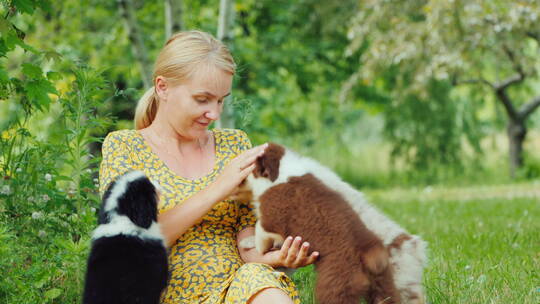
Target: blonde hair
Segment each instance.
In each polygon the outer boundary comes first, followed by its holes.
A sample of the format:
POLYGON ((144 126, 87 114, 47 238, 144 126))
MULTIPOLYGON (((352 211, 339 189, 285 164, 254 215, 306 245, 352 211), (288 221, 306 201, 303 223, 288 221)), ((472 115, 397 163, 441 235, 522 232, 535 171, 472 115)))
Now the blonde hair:
MULTIPOLYGON (((155 65, 153 75, 153 81, 158 76, 162 76, 174 83, 180 83, 191 77, 198 69, 211 66, 219 68, 234 75, 236 69, 236 65, 232 56, 228 48, 223 43, 207 33, 199 31, 187 31, 174 34, 165 44, 158 56, 155 65)), ((159 100, 153 85, 143 95, 138 102, 135 113, 134 123, 137 130, 145 128, 149 126, 155 118, 159 104, 159 100)))

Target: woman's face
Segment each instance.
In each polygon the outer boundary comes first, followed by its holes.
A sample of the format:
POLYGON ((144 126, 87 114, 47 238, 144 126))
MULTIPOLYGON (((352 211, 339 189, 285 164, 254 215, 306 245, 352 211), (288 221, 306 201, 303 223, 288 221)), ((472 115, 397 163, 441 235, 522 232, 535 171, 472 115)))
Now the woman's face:
POLYGON ((163 91, 160 87, 160 83, 156 83, 158 93, 160 96, 160 106, 158 110, 162 110, 163 117, 166 119, 168 124, 181 136, 189 139, 200 138, 205 136, 209 124, 218 119, 222 111, 224 99, 230 93, 233 75, 218 68, 207 68, 195 73, 192 78, 180 84, 173 86, 167 86, 163 91))

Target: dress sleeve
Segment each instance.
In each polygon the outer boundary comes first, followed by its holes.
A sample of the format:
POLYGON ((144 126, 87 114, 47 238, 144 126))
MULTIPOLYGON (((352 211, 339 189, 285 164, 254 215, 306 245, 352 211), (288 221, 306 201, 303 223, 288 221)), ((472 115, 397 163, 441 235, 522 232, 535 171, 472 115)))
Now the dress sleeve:
POLYGON ((100 165, 99 176, 99 192, 102 197, 109 184, 117 178, 117 177, 135 169, 135 166, 131 158, 127 138, 120 132, 116 131, 108 134, 104 140, 102 147, 102 161, 100 165))
MULTIPOLYGON (((254 211, 252 203, 239 203, 239 215, 237 223, 237 233, 249 227, 254 227, 257 219, 254 211)), ((239 133, 239 142, 238 144, 240 152, 250 149, 252 145, 246 133, 242 131, 238 131, 239 133)))

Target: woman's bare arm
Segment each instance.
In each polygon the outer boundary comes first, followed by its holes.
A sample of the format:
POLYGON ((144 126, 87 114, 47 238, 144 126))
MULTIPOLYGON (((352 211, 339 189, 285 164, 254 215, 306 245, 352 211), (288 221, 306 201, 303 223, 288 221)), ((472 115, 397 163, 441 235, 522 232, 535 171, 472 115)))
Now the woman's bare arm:
POLYGON ((166 246, 169 247, 173 245, 176 240, 201 219, 205 214, 209 212, 214 205, 219 199, 219 194, 210 187, 200 191, 192 196, 182 203, 164 212, 158 216, 158 221, 160 224, 161 231, 164 237, 166 246))
POLYGON ((193 195, 182 203, 164 212, 157 217, 160 224, 162 233, 164 235, 166 246, 169 247, 190 228, 194 225, 218 202, 228 197, 249 174, 253 171, 256 158, 262 154, 267 145, 265 144, 247 150, 229 162, 223 171, 211 185, 193 195))

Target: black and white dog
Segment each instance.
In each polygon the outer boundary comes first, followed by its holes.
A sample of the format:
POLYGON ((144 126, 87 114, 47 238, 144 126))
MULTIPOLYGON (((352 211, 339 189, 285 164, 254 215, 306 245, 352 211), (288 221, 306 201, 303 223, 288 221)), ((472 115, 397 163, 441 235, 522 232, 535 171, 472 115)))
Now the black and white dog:
POLYGON ((157 220, 157 205, 159 198, 159 188, 148 179, 142 172, 132 171, 120 177, 110 185, 104 195, 98 219, 99 226, 94 230, 92 238, 92 246, 88 261, 83 300, 83 304, 155 304, 159 303, 161 293, 167 283, 168 276, 167 253, 157 220))

